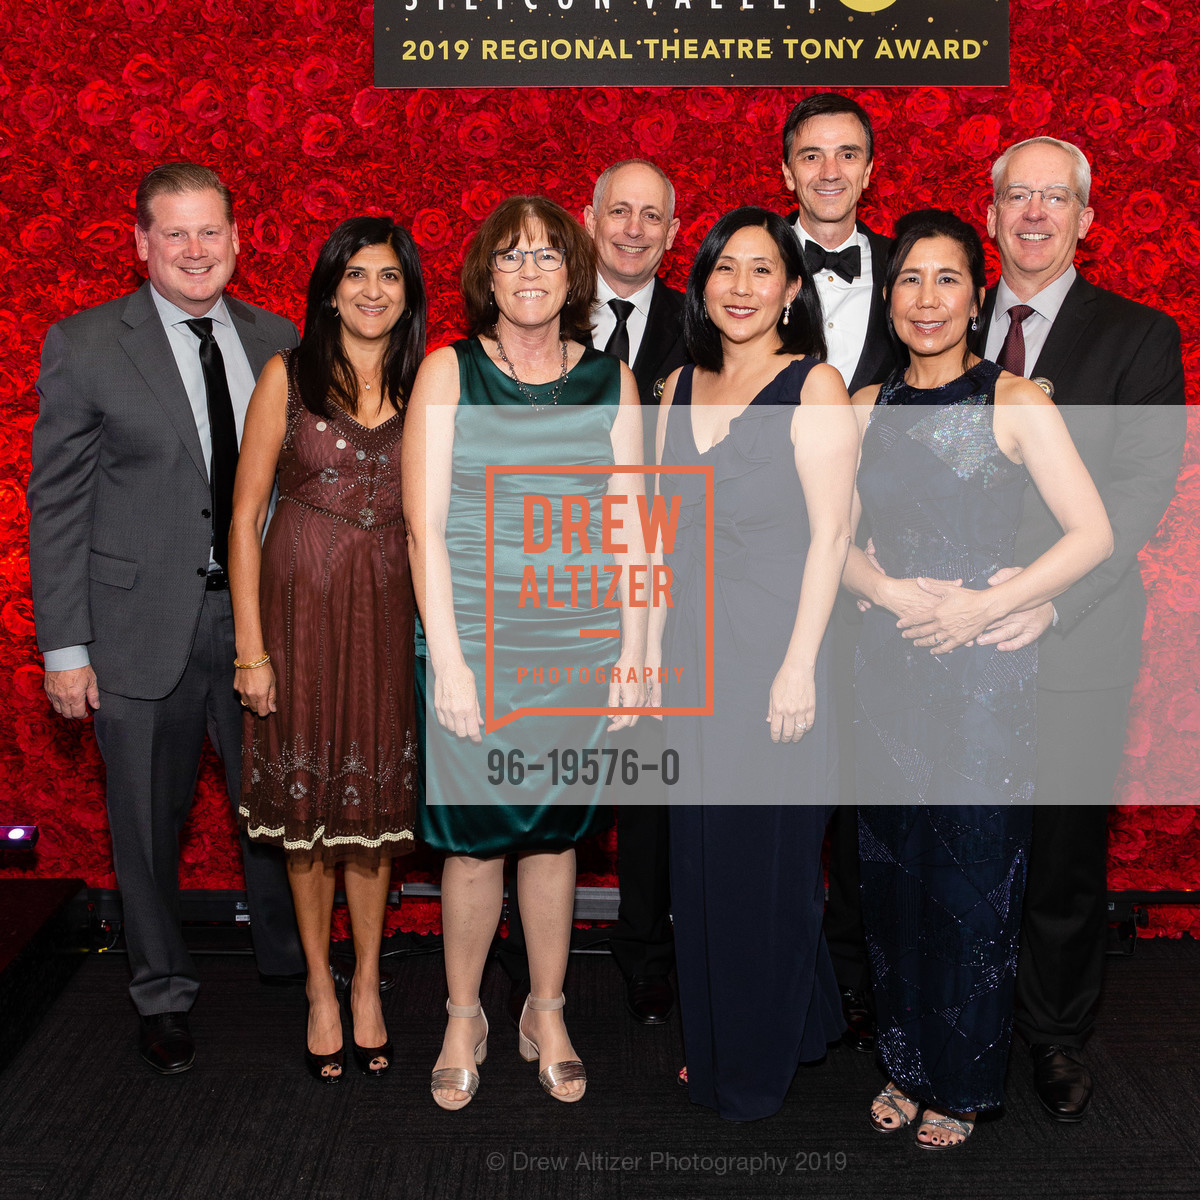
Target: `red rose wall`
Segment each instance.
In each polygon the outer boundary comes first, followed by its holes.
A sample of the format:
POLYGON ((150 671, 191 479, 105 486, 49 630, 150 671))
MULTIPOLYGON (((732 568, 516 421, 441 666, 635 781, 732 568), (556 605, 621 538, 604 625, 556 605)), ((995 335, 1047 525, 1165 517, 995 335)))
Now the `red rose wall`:
MULTIPOLYGON (((431 346, 451 340, 461 319, 456 280, 464 244, 491 206, 510 193, 543 192, 579 212, 603 166, 634 154, 658 161, 676 181, 681 232, 667 262, 670 282, 681 286, 698 243, 719 214, 740 204, 790 205, 781 181, 779 131, 801 88, 379 91, 372 87, 372 9, 351 0, 51 0, 43 7, 5 0, 0 15, 0 204, 7 235, 0 244, 0 413, 0 821, 33 820, 42 828, 35 865, 5 872, 81 877, 94 886, 113 887, 100 762, 90 726, 57 720, 43 698, 29 594, 25 501, 40 345, 50 322, 126 292, 141 282, 131 240, 133 188, 158 161, 187 158, 213 165, 233 189, 243 241, 233 292, 299 320, 309 268, 320 244, 339 219, 359 213, 391 213, 410 226, 421 249, 431 300, 431 346)), ((1012 0, 1011 87, 851 90, 876 123, 876 167, 863 216, 884 233, 904 211, 932 203, 957 210, 983 228, 991 160, 1008 142, 1038 133, 1067 137, 1083 147, 1094 163, 1096 223, 1082 249, 1079 265, 1095 282, 1167 310, 1183 328, 1190 401, 1198 399, 1200 299, 1200 127, 1191 101, 1200 73, 1195 47, 1200 0, 1012 0)), ((1175 501, 1142 559, 1150 597, 1144 657, 1111 826, 1111 887, 1200 888, 1200 823, 1192 806, 1141 806, 1146 799, 1191 801, 1200 775, 1200 558, 1200 446, 1191 438, 1175 501)), ((238 888, 241 879, 223 783, 209 760, 183 848, 184 887, 238 888)), ((1200 934, 1200 908, 1157 908, 1152 929, 1200 934)), ((436 908, 405 905, 389 924, 423 927, 436 920, 436 908)), ((583 857, 594 883, 608 870, 608 844, 583 857)), ((397 874, 437 867, 427 856, 397 866, 397 874)))

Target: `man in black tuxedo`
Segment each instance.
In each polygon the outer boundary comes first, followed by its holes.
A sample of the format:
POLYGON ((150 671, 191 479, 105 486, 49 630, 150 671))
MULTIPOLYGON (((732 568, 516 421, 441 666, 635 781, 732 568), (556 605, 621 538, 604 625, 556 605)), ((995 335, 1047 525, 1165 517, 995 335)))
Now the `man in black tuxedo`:
MULTIPOLYGON (((854 101, 833 92, 812 96, 795 105, 783 128, 783 177, 799 206, 788 216, 805 251, 821 299, 829 362, 840 371, 850 393, 885 379, 897 360, 888 328, 882 290, 890 239, 877 234, 857 219, 857 206, 873 170, 874 135, 868 114, 854 101)), ((853 735, 853 655, 861 618, 849 596, 839 595, 833 618, 835 686, 839 740, 840 804, 830 822, 829 892, 824 927, 842 998, 847 1028, 844 1040, 855 1049, 872 1053, 875 1043, 869 972, 861 914, 853 735)))
MULTIPOLYGON (((290 321, 224 295, 239 249, 230 193, 212 171, 192 163, 173 163, 154 169, 138 185, 135 242, 150 278, 137 292, 69 317, 49 328, 43 351, 29 490, 31 570, 38 642, 46 663, 45 689, 56 712, 80 720, 93 708, 96 738, 105 762, 113 857, 122 899, 141 1056, 163 1074, 187 1070, 195 1054, 186 1016, 200 986, 178 922, 178 839, 190 809, 206 730, 224 761, 228 789, 235 806, 240 790, 242 716, 233 687, 235 653, 232 612, 224 567, 240 428, 257 375, 274 353, 298 340, 290 321)), ((275 848, 249 842, 241 836, 255 953, 263 977, 281 979, 305 970, 283 858, 275 848)))
MULTIPOLYGON (((643 405, 644 463, 655 462, 655 432, 662 385, 668 375, 688 360, 683 340, 683 295, 657 278, 663 257, 673 243, 680 221, 674 214, 674 187, 660 168, 643 160, 627 160, 608 167, 596 180, 592 203, 583 209, 584 224, 595 243, 598 257, 597 304, 593 312, 593 345, 631 365, 643 405)), ((667 807, 659 804, 617 805, 617 869, 620 897, 618 919, 609 938, 612 953, 627 982, 627 1008, 634 1019, 651 1026, 665 1022, 674 1007, 674 994, 668 976, 674 961, 669 904, 667 807)), ((509 935, 500 949, 501 962, 513 981, 509 1007, 517 1014, 529 989, 523 937, 517 906, 509 902, 509 935)), ((628 734, 623 746, 636 748, 642 761, 659 761, 664 750, 662 721, 643 720, 628 734)), ((646 476, 649 491, 654 476, 646 476)))
MULTIPOLYGON (((1089 163, 1077 146, 1040 136, 1008 148, 993 167, 994 202, 987 211, 988 230, 999 250, 1002 278, 987 294, 975 349, 1008 369, 1035 379, 1051 392, 1105 503, 1116 541, 1113 556, 1053 601, 1032 612, 1016 614, 979 639, 1014 649, 1039 637, 1036 801, 1017 977, 1016 1026, 1031 1046, 1038 1098, 1057 1121, 1079 1121, 1089 1104, 1093 1082, 1078 1054, 1092 1026, 1101 988, 1106 931, 1107 812, 1122 754, 1128 704, 1138 670, 1146 602, 1136 555, 1154 533, 1174 491, 1185 434, 1184 385, 1178 326, 1169 316, 1090 284, 1073 266, 1075 250, 1091 224, 1089 163)), ((1034 489, 1027 489, 1017 542, 1017 563, 1029 563, 1059 537, 1060 529, 1034 489)))

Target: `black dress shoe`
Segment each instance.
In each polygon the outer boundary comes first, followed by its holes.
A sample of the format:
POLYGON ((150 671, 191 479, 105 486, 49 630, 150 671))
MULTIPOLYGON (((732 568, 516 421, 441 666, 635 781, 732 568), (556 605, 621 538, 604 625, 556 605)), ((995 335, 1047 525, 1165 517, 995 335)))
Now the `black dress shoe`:
POLYGON ((643 1024, 656 1025, 666 1022, 674 1008, 675 998, 669 979, 663 974, 632 976, 627 982, 627 1009, 633 1018, 643 1024))
POLYGON ((530 994, 530 981, 527 979, 511 980, 507 1005, 507 1009, 509 1017, 514 1026, 519 1028, 519 1024, 526 1000, 530 994))
MULTIPOLYGON (((346 963, 342 960, 331 960, 330 970, 334 980, 335 990, 339 998, 343 996, 350 985, 354 970, 353 962, 346 963)), ((381 969, 379 989, 381 994, 386 992, 394 987, 396 982, 395 974, 381 969)))
POLYGON ((149 1016, 141 1015, 139 1019, 139 1052, 144 1061, 153 1069, 165 1075, 181 1073, 192 1067, 195 1055, 194 1043, 188 1025, 187 1012, 168 1012, 149 1016))
POLYGON ((876 1024, 873 1009, 867 996, 863 993, 851 988, 843 988, 841 992, 842 1011, 847 1028, 842 1037, 843 1043, 852 1049, 864 1053, 874 1053, 877 1041, 876 1024))
POLYGON ((1052 1118, 1061 1122, 1076 1122, 1082 1119, 1091 1099, 1092 1081, 1087 1068, 1074 1057, 1079 1052, 1072 1048, 1054 1044, 1032 1044, 1031 1049, 1034 1067, 1035 1090, 1042 1105, 1052 1118))

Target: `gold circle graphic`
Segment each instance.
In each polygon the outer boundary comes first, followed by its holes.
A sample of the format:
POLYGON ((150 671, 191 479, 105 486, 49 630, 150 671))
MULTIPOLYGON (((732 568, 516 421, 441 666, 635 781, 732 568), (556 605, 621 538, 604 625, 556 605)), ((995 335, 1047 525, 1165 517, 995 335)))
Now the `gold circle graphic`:
POLYGON ((877 12, 890 6, 896 0, 840 0, 843 5, 857 12, 877 12))

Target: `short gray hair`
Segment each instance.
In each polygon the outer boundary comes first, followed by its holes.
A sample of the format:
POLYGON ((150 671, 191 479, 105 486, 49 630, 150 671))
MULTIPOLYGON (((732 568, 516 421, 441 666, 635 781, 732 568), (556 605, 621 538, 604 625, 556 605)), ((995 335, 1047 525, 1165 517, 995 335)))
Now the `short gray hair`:
POLYGON ((631 166, 641 166, 647 168, 659 177, 665 186, 667 197, 667 211, 665 215, 668 221, 673 218, 675 205, 675 189, 669 177, 659 166, 645 159, 635 158, 621 161, 611 165, 603 171, 596 181, 593 193, 592 206, 597 212, 601 209, 609 187, 615 174, 624 168, 631 166))
POLYGON ((1084 207, 1088 205, 1091 182, 1091 169, 1087 158, 1077 146, 1064 140, 1046 136, 1038 136, 1021 141, 1007 148, 995 162, 992 168, 992 177, 994 198, 998 198, 1008 165, 1013 155, 1023 148, 1036 145, 1045 145, 1055 147, 1066 153, 1073 163, 1075 179, 1075 189, 1081 197, 1084 207))

